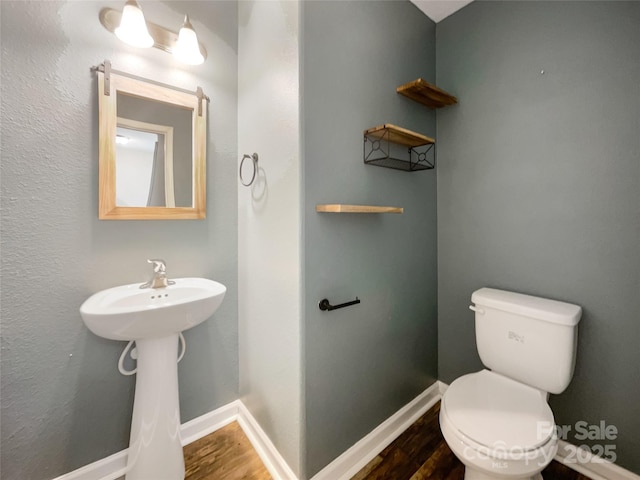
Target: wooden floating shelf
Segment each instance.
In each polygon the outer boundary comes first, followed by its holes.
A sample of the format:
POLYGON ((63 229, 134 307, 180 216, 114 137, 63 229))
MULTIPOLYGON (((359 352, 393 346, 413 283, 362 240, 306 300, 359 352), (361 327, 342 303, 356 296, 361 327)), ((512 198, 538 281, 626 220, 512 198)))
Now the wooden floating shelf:
POLYGON ((430 108, 439 108, 459 103, 456 97, 433 85, 425 81, 421 78, 403 85, 397 88, 397 93, 401 94, 430 108))
POLYGON ((407 129, 390 124, 384 124, 364 131, 365 136, 376 138, 381 140, 385 139, 393 143, 411 147, 417 147, 436 143, 434 139, 407 129))
POLYGON ((360 205, 338 204, 318 204, 316 207, 316 212, 327 213, 386 213, 403 214, 403 207, 360 205))

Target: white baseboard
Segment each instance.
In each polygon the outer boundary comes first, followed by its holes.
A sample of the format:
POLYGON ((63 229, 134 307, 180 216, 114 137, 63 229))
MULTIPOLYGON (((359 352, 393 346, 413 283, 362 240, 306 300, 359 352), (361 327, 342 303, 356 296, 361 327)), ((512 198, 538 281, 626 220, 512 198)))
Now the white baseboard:
MULTIPOLYGON (((274 480, 297 480, 295 475, 256 421, 240 400, 236 400, 230 403, 181 425, 182 446, 187 445, 235 421, 239 423, 274 480)), ((128 448, 115 454, 58 477, 53 480, 119 480, 124 478, 127 462, 128 448)))
POLYGON ((238 419, 240 412, 240 408, 243 407, 241 400, 236 400, 215 410, 187 422, 181 425, 181 435, 182 445, 185 446, 225 426, 238 419))
POLYGON ((114 480, 123 479, 126 471, 127 457, 127 450, 126 449, 112 455, 55 478, 54 480, 114 480))
POLYGON ((438 380, 417 397, 390 417, 315 475, 311 480, 347 480, 351 478, 420 417, 440 399, 440 382, 438 380))
POLYGON ((238 422, 262 461, 274 480, 298 480, 295 474, 257 422, 242 402, 239 401, 239 409, 238 422))
POLYGON ((563 440, 559 440, 558 451, 554 459, 572 469, 594 480, 640 480, 640 476, 633 473, 619 466, 593 454, 588 450, 578 447, 563 440))

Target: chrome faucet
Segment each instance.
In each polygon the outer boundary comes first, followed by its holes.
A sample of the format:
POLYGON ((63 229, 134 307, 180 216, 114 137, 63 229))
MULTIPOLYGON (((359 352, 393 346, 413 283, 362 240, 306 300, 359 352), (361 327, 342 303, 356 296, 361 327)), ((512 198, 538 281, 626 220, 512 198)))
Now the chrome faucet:
POLYGON ((140 289, 151 288, 162 288, 176 283, 174 281, 168 280, 166 272, 166 265, 163 259, 148 259, 147 262, 153 265, 153 277, 147 282, 139 286, 140 289))

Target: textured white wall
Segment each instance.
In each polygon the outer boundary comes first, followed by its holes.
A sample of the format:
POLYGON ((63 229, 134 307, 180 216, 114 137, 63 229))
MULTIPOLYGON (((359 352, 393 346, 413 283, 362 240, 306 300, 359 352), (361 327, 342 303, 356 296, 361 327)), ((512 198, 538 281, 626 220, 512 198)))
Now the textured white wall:
MULTIPOLYGON (((239 156, 258 152, 260 172, 253 188, 239 186, 238 196, 239 248, 239 294, 242 299, 239 309, 240 393, 244 402, 294 471, 299 474, 301 408, 300 323, 301 302, 300 173, 299 76, 298 36, 299 32, 299 3, 290 1, 246 1, 239 4, 238 136, 239 156)), ((252 171, 245 162, 247 175, 252 171)))
POLYGON ((237 8, 233 2, 145 2, 147 20, 176 28, 187 11, 211 57, 200 67, 183 67, 159 49, 139 50, 124 45, 100 25, 97 14, 102 7, 122 8, 123 1, 97 2, 1 1, 2 200, 2 359, 2 480, 49 479, 127 448, 134 378, 119 375, 116 363, 125 343, 97 338, 83 324, 77 309, 91 293, 114 285, 146 281, 150 271, 145 259, 158 256, 167 260, 170 276, 202 276, 217 279, 229 287, 224 303, 212 319, 185 333, 188 349, 179 367, 182 420, 186 421, 210 411, 237 398, 237 206, 236 178, 237 8), (97 215, 97 83, 89 68, 107 58, 115 68, 191 90, 200 84, 210 98, 206 221, 98 221, 97 215))

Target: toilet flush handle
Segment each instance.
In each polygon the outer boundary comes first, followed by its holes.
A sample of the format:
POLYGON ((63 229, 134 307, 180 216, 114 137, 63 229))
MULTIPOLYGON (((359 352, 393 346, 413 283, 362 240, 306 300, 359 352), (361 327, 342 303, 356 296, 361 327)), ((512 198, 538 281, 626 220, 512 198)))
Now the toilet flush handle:
POLYGON ((484 310, 475 306, 476 305, 471 305, 470 304, 469 309, 481 315, 484 314, 484 310))

